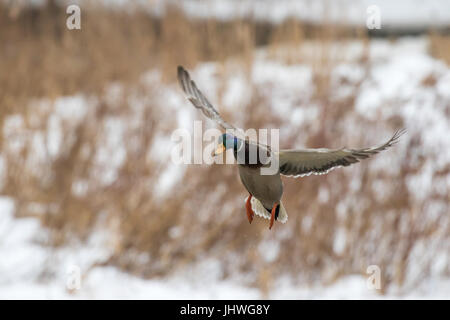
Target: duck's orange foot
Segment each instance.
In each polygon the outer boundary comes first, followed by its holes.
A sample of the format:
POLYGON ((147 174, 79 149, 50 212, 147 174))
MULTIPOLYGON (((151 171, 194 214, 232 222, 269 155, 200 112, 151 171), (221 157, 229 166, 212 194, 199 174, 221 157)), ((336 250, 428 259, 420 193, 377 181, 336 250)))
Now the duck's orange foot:
POLYGON ((254 215, 254 211, 252 209, 251 204, 251 200, 252 196, 251 193, 247 199, 246 204, 246 211, 249 222, 251 224, 253 220, 254 215))
POLYGON ((277 202, 273 207, 271 211, 271 216, 270 220, 269 231, 272 227, 274 222, 277 209, 277 208, 279 205, 277 202))

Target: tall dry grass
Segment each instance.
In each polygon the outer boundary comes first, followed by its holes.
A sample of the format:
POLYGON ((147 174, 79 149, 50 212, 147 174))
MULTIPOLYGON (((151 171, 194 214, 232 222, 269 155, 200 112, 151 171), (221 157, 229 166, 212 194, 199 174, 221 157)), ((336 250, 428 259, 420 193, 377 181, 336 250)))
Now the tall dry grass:
POLYGON ((443 61, 448 65, 450 65, 450 36, 447 34, 441 34, 435 31, 434 31, 432 32, 431 32, 429 37, 430 41, 430 53, 435 57, 443 61))
MULTIPOLYGON (((128 271, 146 276, 161 275, 196 259, 219 242, 233 248, 250 252, 228 231, 225 238, 221 237, 224 225, 233 230, 248 230, 235 220, 218 223, 192 223, 192 219, 203 206, 201 195, 210 191, 214 180, 223 180, 224 173, 212 168, 194 168, 186 174, 185 180, 190 182, 167 199, 156 199, 151 187, 157 183, 163 165, 147 160, 146 152, 151 146, 156 132, 170 133, 170 122, 159 123, 159 107, 149 97, 159 94, 141 86, 139 79, 145 71, 157 66, 166 81, 174 81, 175 67, 180 64, 192 67, 200 61, 223 61, 228 58, 243 60, 243 66, 250 69, 255 43, 267 26, 256 27, 250 21, 240 20, 228 22, 208 21, 190 21, 177 7, 170 7, 164 17, 156 18, 137 11, 132 14, 93 7, 82 12, 82 31, 70 31, 65 28, 66 10, 51 1, 45 7, 20 9, 0 5, 0 35, 3 45, 0 55, 0 84, 2 88, 0 99, 0 126, 8 116, 20 115, 24 120, 24 130, 48 134, 52 114, 51 110, 41 110, 32 102, 80 93, 97 99, 82 122, 63 123, 62 149, 56 158, 47 157, 44 164, 29 164, 35 153, 32 140, 23 135, 24 147, 17 153, 1 148, 9 166, 2 193, 13 197, 16 201, 18 216, 38 216, 51 233, 50 246, 60 246, 73 237, 87 240, 100 217, 106 216, 105 223, 119 235, 114 244, 116 253, 105 263, 113 263, 128 271), (148 102, 142 116, 142 127, 127 132, 127 138, 136 142, 133 146, 127 145, 126 158, 113 185, 103 186, 96 179, 96 150, 104 144, 106 134, 102 126, 110 117, 126 117, 134 112, 126 96, 131 94, 145 97, 148 102), (171 238, 169 230, 177 224, 186 226, 189 234, 204 234, 194 244, 171 238), (118 101, 112 102, 106 98, 108 87, 117 81, 126 88, 118 101), (158 263, 137 264, 135 255, 142 251, 158 263), (80 181, 87 182, 85 196, 74 194, 73 189, 80 181), (210 181, 205 173, 216 179, 210 181)), ((235 198, 236 193, 230 193, 210 205, 216 207, 235 198)), ((238 184, 233 171, 229 170, 225 178, 237 191, 238 184)), ((13 138, 1 130, 0 143, 13 138)), ((257 236, 246 237, 249 246, 254 246, 257 236)))
MULTIPOLYGON (((321 128, 308 138, 307 144, 312 147, 332 145, 334 136, 340 130, 339 121, 352 107, 354 96, 338 103, 330 100, 330 70, 344 58, 328 49, 336 40, 344 46, 347 40, 356 39, 368 43, 365 31, 340 29, 333 26, 314 28, 292 20, 276 25, 243 19, 224 22, 213 20, 191 20, 174 6, 161 18, 150 17, 139 10, 133 13, 103 10, 94 7, 83 11, 82 31, 70 31, 65 28, 65 9, 51 3, 42 8, 26 9, 11 15, 10 8, 0 4, 0 38, 2 42, 0 53, 0 127, 8 116, 19 115, 24 119, 24 130, 48 134, 52 111, 34 108, 32 102, 44 97, 48 99, 80 93, 95 98, 83 121, 63 123, 62 151, 35 167, 29 164, 34 152, 33 143, 24 136, 24 147, 17 154, 1 148, 8 164, 7 176, 2 193, 16 199, 18 216, 38 216, 51 233, 50 246, 61 246, 72 238, 87 239, 99 222, 116 234, 113 255, 103 264, 111 264, 143 277, 160 276, 182 268, 187 264, 213 257, 219 258, 222 263, 224 277, 240 272, 252 274, 251 283, 267 293, 279 273, 290 273, 300 280, 332 282, 342 274, 363 272, 374 256, 382 268, 390 271, 384 274, 383 289, 391 283, 402 283, 412 245, 419 238, 433 232, 433 226, 422 230, 413 214, 407 222, 411 225, 406 235, 401 232, 401 212, 414 212, 403 179, 409 168, 400 169, 397 192, 379 203, 369 182, 376 178, 364 172, 362 188, 352 195, 370 200, 371 205, 361 213, 356 203, 347 216, 344 225, 353 242, 338 256, 333 250, 337 220, 336 206, 341 196, 349 191, 350 178, 342 173, 320 177, 310 177, 307 181, 286 180, 285 207, 297 209, 291 216, 285 236, 280 238, 274 233, 267 235, 267 223, 257 218, 249 228, 243 211, 242 198, 246 195, 237 177, 235 168, 224 166, 189 166, 183 178, 183 182, 164 198, 157 196, 154 191, 165 165, 147 158, 147 153, 158 134, 169 134, 176 124, 163 118, 162 106, 157 103, 158 88, 143 86, 140 79, 144 71, 157 67, 166 82, 174 81, 176 65, 182 64, 192 69, 198 62, 236 60, 250 74, 255 50, 259 45, 267 45, 273 57, 287 63, 306 62, 314 66, 315 99, 321 107, 321 128), (130 95, 140 97, 146 102, 140 114, 139 125, 126 129, 125 138, 125 160, 112 184, 105 185, 98 181, 100 167, 96 163, 96 151, 104 145, 109 132, 103 128, 110 118, 128 119, 135 111, 129 99, 130 95), (267 262, 258 249, 262 242, 274 240, 281 242, 280 257, 275 261, 267 262), (376 224, 381 226, 388 248, 399 254, 394 260, 369 244, 378 240, 371 231, 376 224), (312 39, 322 42, 317 53, 308 58, 301 55, 300 48, 312 39), (115 101, 108 100, 108 86, 117 81, 126 88, 115 101), (332 191, 327 203, 319 203, 316 198, 324 185, 332 191), (80 195, 72 191, 82 180, 85 192, 80 195), (400 238, 405 236, 404 246, 397 248, 400 238), (329 188, 334 184, 341 185, 338 189, 329 188), (395 212, 384 217, 381 212, 395 212)), ((257 110, 269 110, 268 104, 259 88, 254 88, 245 123, 250 128, 282 123, 275 115, 268 116, 257 110)), ((4 129, 0 133, 0 142, 4 147, 6 137, 4 129)), ((300 132, 293 131, 286 141, 293 141, 300 132)))

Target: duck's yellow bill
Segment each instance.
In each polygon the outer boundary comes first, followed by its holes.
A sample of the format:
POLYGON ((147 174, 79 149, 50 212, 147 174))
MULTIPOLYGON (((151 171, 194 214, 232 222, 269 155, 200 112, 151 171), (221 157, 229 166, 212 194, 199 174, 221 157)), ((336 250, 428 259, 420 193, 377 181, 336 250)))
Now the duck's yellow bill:
POLYGON ((217 147, 217 148, 212 154, 213 157, 223 153, 226 149, 224 145, 223 144, 219 144, 217 147))

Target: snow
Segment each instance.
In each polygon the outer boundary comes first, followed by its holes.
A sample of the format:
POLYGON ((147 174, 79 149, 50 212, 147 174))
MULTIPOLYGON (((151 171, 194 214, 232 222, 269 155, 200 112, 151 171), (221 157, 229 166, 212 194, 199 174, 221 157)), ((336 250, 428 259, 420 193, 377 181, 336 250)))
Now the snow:
MULTIPOLYGON (((176 3, 180 5, 183 11, 192 17, 203 18, 216 18, 222 20, 226 20, 234 18, 250 17, 255 19, 279 23, 289 18, 296 18, 306 22, 319 23, 325 21, 332 23, 366 26, 366 21, 369 16, 367 11, 370 6, 377 6, 380 12, 381 20, 381 28, 400 27, 448 26, 450 19, 450 3, 445 0, 431 0, 427 1, 413 0, 324 0, 320 1, 302 0, 259 0, 256 5, 253 0, 211 0, 207 1, 197 0, 184 0, 176 3)), ((165 6, 172 1, 157 0, 152 2, 149 8, 150 12, 159 15, 165 11, 165 6)))
MULTIPOLYGON (((227 20, 241 18, 251 18, 275 23, 279 23, 289 18, 294 18, 311 23, 320 23, 326 22, 348 25, 366 26, 366 22, 371 13, 368 8, 375 5, 379 10, 381 21, 381 28, 405 28, 444 27, 449 26, 450 20, 450 3, 446 0, 431 0, 425 1, 415 0, 285 0, 191 0, 108 0, 97 0, 111 10, 118 9, 132 12, 144 8, 151 14, 157 16, 163 16, 170 5, 176 5, 187 15, 194 18, 213 18, 221 20, 227 20)), ((66 5, 77 4, 83 9, 84 4, 93 0, 59 0, 59 2, 66 5)), ((28 4, 39 6, 45 4, 46 0, 28 0, 28 4)))
MULTIPOLYGON (((347 276, 329 285, 295 285, 289 277, 280 276, 268 297, 262 294, 258 289, 249 287, 236 280, 223 280, 220 263, 216 260, 207 260, 195 266, 189 266, 167 278, 146 280, 123 272, 113 267, 91 267, 95 263, 100 263, 108 257, 108 235, 100 230, 93 232, 97 235, 90 239, 87 244, 77 244, 59 249, 46 248, 38 242, 45 240, 45 233, 36 218, 14 218, 14 201, 6 197, 0 197, 0 299, 175 299, 260 299, 264 298, 283 299, 383 299, 403 298, 407 299, 424 298, 431 299, 448 297, 449 279, 431 279, 412 293, 399 296, 394 293, 382 295, 376 290, 367 287, 367 278, 361 275, 347 276), (79 288, 73 289, 69 286, 73 270, 80 270, 81 279, 79 288), (43 274, 43 265, 49 268, 50 275, 43 274)), ((258 249, 268 262, 275 260, 279 250, 275 242, 262 242, 258 249)), ((434 268, 440 268, 447 263, 446 256, 440 255, 434 268)))
POLYGON ((279 243, 272 241, 266 241, 268 240, 261 242, 258 248, 259 253, 262 255, 263 259, 267 262, 271 262, 275 261, 279 254, 280 248, 280 247, 279 243))
POLYGON ((122 165, 126 157, 124 134, 125 130, 123 120, 119 117, 109 117, 103 125, 104 135, 104 141, 96 154, 96 163, 99 168, 103 168, 101 178, 101 182, 105 185, 111 185, 117 178, 117 172, 122 165))
POLYGON ((47 248, 38 242, 45 240, 46 232, 40 226, 39 221, 35 218, 14 218, 14 201, 6 197, 0 197, 0 299, 117 299, 226 299, 234 298, 238 299, 259 298, 258 290, 240 286, 230 281, 219 281, 221 268, 218 261, 208 261, 198 266, 193 270, 187 270, 168 279, 145 280, 122 272, 113 267, 92 267, 93 264, 104 262, 108 257, 112 248, 108 248, 108 235, 100 230, 96 230, 93 237, 85 244, 75 244, 59 249, 47 248), (81 271, 80 289, 73 289, 68 285, 74 268, 81 271), (50 275, 42 274, 43 267, 47 267, 50 275), (198 282, 199 277, 205 282, 198 282))
MULTIPOLYGON (((366 26, 366 22, 371 13, 367 9, 372 6, 379 8, 381 20, 381 28, 391 28, 444 27, 449 25, 450 17, 450 3, 446 0, 430 0, 426 1, 416 0, 287 0, 183 0, 97 0, 106 7, 113 10, 118 8, 122 10, 132 11, 144 7, 151 15, 160 16, 165 14, 169 5, 176 5, 189 16, 195 18, 213 18, 221 20, 227 20, 239 18, 251 18, 275 23, 279 23, 289 18, 294 18, 311 23, 323 23, 324 21, 349 25, 366 26)), ((83 8, 84 4, 92 0, 58 0, 65 5, 76 4, 83 8)), ((43 5, 45 0, 28 0, 32 5, 43 5)))

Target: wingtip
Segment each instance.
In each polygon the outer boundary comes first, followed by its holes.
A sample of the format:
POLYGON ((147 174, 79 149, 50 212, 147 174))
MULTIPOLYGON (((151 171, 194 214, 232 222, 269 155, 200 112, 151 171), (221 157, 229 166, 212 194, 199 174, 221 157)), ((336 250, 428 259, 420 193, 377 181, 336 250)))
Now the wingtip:
POLYGON ((396 130, 394 134, 391 138, 385 145, 386 147, 390 147, 398 143, 401 136, 405 134, 407 132, 405 127, 400 129, 396 130))
POLYGON ((184 74, 189 75, 188 71, 181 65, 178 65, 177 70, 177 72, 180 76, 180 74, 184 74))
POLYGON ((178 64, 177 71, 177 77, 180 85, 182 89, 186 94, 188 93, 187 84, 190 80, 189 73, 185 70, 183 66, 179 65, 178 64))
POLYGON ((395 131, 396 135, 401 135, 405 133, 406 132, 406 128, 402 128, 395 131))
POLYGON ((407 132, 406 128, 400 128, 402 129, 398 129, 394 134, 391 140, 391 141, 396 142, 397 142, 399 138, 407 132))
POLYGON ((184 66, 178 65, 177 70, 177 74, 180 75, 186 70, 182 67, 184 66))

